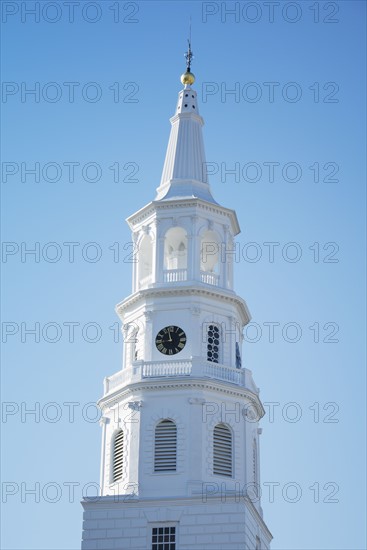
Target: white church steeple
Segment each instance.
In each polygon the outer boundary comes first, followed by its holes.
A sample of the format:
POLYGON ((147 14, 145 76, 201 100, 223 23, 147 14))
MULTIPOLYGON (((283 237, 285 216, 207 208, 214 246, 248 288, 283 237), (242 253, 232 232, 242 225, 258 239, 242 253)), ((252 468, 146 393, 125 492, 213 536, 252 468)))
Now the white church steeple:
POLYGON ((191 87, 196 79, 190 70, 192 57, 191 47, 189 42, 189 49, 186 55, 187 61, 187 69, 180 79, 185 88, 179 92, 175 114, 170 120, 172 126, 166 155, 160 185, 157 190, 156 200, 169 199, 181 197, 195 197, 215 203, 211 194, 207 178, 205 153, 202 132, 203 120, 199 113, 196 91, 191 87))
POLYGON ((171 119, 172 126, 161 180, 155 199, 127 219, 137 254, 133 269, 132 293, 116 306, 124 336, 122 368, 105 379, 104 394, 99 402, 102 412, 101 498, 83 500, 85 518, 82 549, 137 548, 143 550, 268 549, 272 537, 264 522, 260 502, 259 421, 265 412, 242 349, 242 332, 250 317, 246 302, 235 293, 233 286, 234 238, 240 231, 235 212, 214 202, 205 173, 205 157, 202 133, 203 121, 198 112, 197 96, 192 87, 195 78, 191 71, 192 52, 189 44, 187 71, 182 77, 184 88, 180 91, 175 115, 171 119))

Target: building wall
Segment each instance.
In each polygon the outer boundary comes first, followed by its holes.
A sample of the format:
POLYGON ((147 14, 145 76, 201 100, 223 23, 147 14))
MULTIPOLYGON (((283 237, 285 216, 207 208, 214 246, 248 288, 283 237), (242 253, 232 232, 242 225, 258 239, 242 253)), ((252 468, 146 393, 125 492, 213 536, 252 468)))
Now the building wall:
POLYGON ((102 497, 98 502, 83 501, 84 513, 82 550, 106 550, 113 549, 126 550, 131 549, 146 550, 151 548, 151 527, 161 525, 175 525, 177 533, 177 550, 256 550, 256 536, 260 541, 260 548, 267 550, 272 536, 248 500, 242 499, 227 498, 225 502, 220 499, 209 499, 205 502, 192 499, 139 501, 116 502, 112 499, 102 497))

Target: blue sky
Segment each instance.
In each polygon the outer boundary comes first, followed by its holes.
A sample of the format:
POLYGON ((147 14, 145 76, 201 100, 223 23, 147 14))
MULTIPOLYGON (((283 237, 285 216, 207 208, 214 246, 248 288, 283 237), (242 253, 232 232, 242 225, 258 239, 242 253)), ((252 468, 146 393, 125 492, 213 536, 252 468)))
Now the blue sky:
POLYGON ((38 3, 2 2, 3 133, 7 138, 2 150, 3 392, 2 448, 3 510, 3 549, 79 549, 82 517, 80 498, 99 481, 100 430, 92 403, 102 395, 102 379, 121 367, 122 341, 116 342, 117 319, 113 307, 131 291, 130 234, 124 219, 154 198, 161 172, 184 61, 189 15, 192 19, 193 67, 204 126, 205 153, 214 173, 210 180, 214 197, 221 204, 236 209, 242 231, 238 238, 239 256, 235 270, 236 290, 248 303, 253 318, 243 350, 245 366, 252 370, 269 413, 262 421, 261 466, 264 517, 274 536, 273 550, 365 549, 365 380, 364 376, 365 300, 365 187, 365 2, 275 2, 273 18, 267 2, 105 2, 75 4, 74 19, 64 2, 39 2, 39 16, 25 12, 38 3), (40 408, 39 418, 25 414, 25 409, 40 408), (269 483, 276 483, 273 503, 268 491, 269 483), (39 176, 26 172, 36 165, 39 176), (36 336, 25 331, 35 327, 36 336), (36 496, 25 492, 34 487, 36 496), (33 247, 37 255, 26 254, 33 247), (235 168, 238 175, 225 172, 235 168))

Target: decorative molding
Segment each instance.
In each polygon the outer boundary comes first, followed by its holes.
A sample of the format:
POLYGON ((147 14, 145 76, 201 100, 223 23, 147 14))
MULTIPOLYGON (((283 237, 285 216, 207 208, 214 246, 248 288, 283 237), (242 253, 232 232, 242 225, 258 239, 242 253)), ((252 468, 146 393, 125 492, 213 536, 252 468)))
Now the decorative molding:
POLYGON ((173 199, 165 201, 163 200, 153 201, 131 216, 126 220, 131 228, 142 222, 150 216, 154 216, 160 210, 171 210, 174 208, 198 208, 207 212, 225 217, 231 221, 234 235, 240 234, 240 229, 237 217, 235 211, 212 203, 207 202, 202 199, 173 199))
POLYGON ((255 394, 250 390, 240 386, 225 385, 219 381, 212 380, 180 380, 174 381, 165 379, 166 380, 146 380, 118 388, 115 392, 101 398, 97 403, 100 407, 111 408, 123 400, 128 398, 129 395, 135 395, 137 391, 167 391, 187 389, 191 391, 201 391, 205 390, 224 395, 234 397, 238 400, 243 400, 246 405, 246 401, 253 405, 258 412, 258 421, 265 415, 265 410, 257 394, 255 394))
POLYGON ((197 286, 186 286, 178 287, 174 285, 170 288, 168 287, 157 287, 146 289, 142 289, 131 295, 128 298, 116 305, 115 310, 118 315, 122 315, 124 310, 140 300, 146 300, 146 298, 155 298, 171 296, 177 297, 182 296, 200 296, 214 298, 223 302, 232 304, 238 307, 240 311, 243 324, 245 325, 252 319, 245 300, 244 300, 233 292, 230 293, 224 289, 213 287, 214 290, 197 286))
POLYGON ((188 401, 191 404, 198 405, 202 405, 206 403, 206 400, 203 398, 189 398, 188 401))
POLYGON ((153 311, 149 310, 147 310, 144 312, 144 316, 147 323, 152 321, 153 315, 153 311))
POLYGON ((179 522, 182 515, 183 511, 182 509, 178 509, 166 508, 161 507, 150 510, 144 510, 144 514, 148 522, 153 523, 158 523, 175 522, 179 522))
POLYGON ((140 410, 140 407, 141 409, 143 405, 143 401, 132 401, 127 403, 129 408, 133 410, 140 410))

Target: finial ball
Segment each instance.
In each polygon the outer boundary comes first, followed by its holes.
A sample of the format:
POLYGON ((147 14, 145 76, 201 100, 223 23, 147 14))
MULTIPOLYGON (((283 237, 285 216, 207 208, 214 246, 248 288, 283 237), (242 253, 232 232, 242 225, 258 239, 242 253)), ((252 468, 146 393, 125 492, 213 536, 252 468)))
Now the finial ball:
POLYGON ((189 71, 188 71, 181 75, 181 83, 184 85, 191 85, 195 82, 195 78, 194 74, 189 71))

